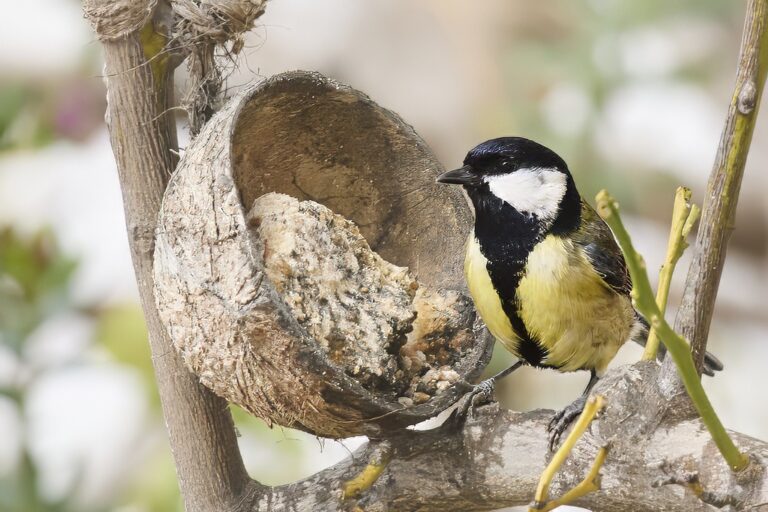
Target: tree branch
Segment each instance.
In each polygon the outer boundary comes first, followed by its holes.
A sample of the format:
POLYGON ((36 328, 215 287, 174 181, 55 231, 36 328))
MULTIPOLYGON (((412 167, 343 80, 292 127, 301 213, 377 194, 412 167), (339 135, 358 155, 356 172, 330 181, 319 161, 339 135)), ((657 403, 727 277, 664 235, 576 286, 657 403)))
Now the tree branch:
POLYGON ((738 196, 766 76, 768 52, 768 0, 749 0, 741 47, 735 88, 714 165, 709 179, 693 260, 689 268, 682 302, 677 314, 675 330, 691 342, 694 360, 699 374, 701 373, 716 296, 725 259, 728 240, 733 229, 738 196))
MULTIPOLYGON (((100 13, 99 7, 107 9, 105 17, 93 22, 103 42, 108 103, 107 116, 111 142, 116 159, 123 196, 128 235, 139 291, 149 334, 158 387, 182 493, 188 511, 218 511, 230 509, 249 481, 238 450, 233 423, 226 402, 199 384, 198 379, 190 374, 175 351, 156 310, 153 292, 152 267, 155 223, 167 181, 177 162, 173 152, 177 147, 174 119, 167 112, 171 105, 172 67, 162 53, 169 32, 170 16, 166 5, 158 6, 148 24, 125 29, 113 38, 109 32, 114 14, 122 2, 104 1, 85 2, 86 13, 92 19, 100 13)), ((144 13, 151 9, 153 2, 145 2, 144 13)))
MULTIPOLYGON (((257 489, 237 508, 239 512, 273 510, 339 510, 444 512, 449 510, 482 511, 531 503, 541 473, 550 457, 546 427, 553 412, 540 410, 524 413, 503 410, 495 403, 475 410, 465 424, 457 426, 450 421, 437 429, 425 432, 413 432, 392 442, 392 459, 374 484, 357 499, 342 500, 344 483, 352 475, 359 474, 376 455, 377 443, 371 443, 357 451, 350 459, 298 483, 269 489, 257 489)), ((601 470, 601 489, 576 500, 575 505, 599 512, 714 511, 729 504, 735 510, 759 510, 768 503, 768 444, 737 433, 731 433, 741 446, 749 450, 753 461, 748 470, 734 475, 720 456, 706 429, 698 419, 676 417, 656 386, 658 366, 655 362, 643 362, 610 371, 594 391, 605 396, 608 406, 581 439, 570 460, 560 471, 551 486, 552 492, 561 495, 578 484, 588 474, 601 448, 607 444, 611 446, 601 470)))

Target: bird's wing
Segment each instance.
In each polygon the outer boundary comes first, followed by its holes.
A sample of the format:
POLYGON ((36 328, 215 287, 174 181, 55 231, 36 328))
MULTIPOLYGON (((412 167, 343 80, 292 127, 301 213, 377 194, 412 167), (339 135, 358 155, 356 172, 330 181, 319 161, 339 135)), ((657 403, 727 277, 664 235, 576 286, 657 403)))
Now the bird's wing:
POLYGON ((581 225, 573 237, 574 241, 583 251, 589 261, 605 283, 616 292, 628 296, 632 288, 632 284, 623 255, 614 238, 613 234, 608 226, 586 202, 582 201, 582 207, 581 211, 582 221, 581 225))

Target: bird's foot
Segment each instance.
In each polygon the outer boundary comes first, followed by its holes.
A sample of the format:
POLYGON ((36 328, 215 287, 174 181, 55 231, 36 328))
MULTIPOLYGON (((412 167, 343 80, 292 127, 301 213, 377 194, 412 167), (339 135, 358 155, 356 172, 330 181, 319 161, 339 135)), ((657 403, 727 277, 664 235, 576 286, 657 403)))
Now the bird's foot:
POLYGON ((478 406, 491 402, 493 398, 495 389, 495 378, 489 378, 476 385, 472 386, 470 390, 462 397, 452 415, 453 421, 463 421, 470 410, 478 406))
POLYGON ((587 398, 585 394, 563 409, 556 413, 548 425, 547 430, 549 434, 549 448, 551 452, 554 452, 558 444, 563 433, 567 430, 570 425, 581 413, 584 409, 587 398))

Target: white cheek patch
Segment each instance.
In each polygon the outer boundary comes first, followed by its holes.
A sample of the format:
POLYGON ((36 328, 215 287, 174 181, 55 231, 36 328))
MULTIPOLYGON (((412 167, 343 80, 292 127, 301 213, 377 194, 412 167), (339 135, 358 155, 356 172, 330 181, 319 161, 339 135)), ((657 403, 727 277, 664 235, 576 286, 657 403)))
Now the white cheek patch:
POLYGON ((567 185, 567 179, 565 174, 559 171, 545 168, 523 168, 509 174, 487 177, 486 180, 492 193, 520 212, 535 215, 541 219, 553 220, 558 213, 559 205, 565 194, 567 185))

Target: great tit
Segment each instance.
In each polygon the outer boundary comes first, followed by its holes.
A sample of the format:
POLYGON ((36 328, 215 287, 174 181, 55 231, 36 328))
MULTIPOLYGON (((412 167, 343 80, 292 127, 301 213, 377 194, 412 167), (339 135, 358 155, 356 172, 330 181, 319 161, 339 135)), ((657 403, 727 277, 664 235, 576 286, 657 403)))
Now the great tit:
MULTIPOLYGON (((545 146, 521 137, 503 137, 486 141, 469 151, 461 168, 443 173, 436 180, 441 183, 462 185, 474 208, 475 224, 467 242, 464 269, 468 287, 478 313, 494 337, 520 361, 483 384, 486 393, 495 379, 512 372, 522 364, 565 372, 587 370, 592 374, 587 387, 579 398, 556 415, 549 424, 550 446, 554 447, 562 433, 583 409, 588 395, 620 348, 628 339, 645 345, 649 324, 635 311, 630 298, 632 285, 623 256, 609 228, 588 203, 582 199, 564 160, 545 146)), ((709 374, 722 369, 721 362, 708 353, 704 371, 709 374)))

